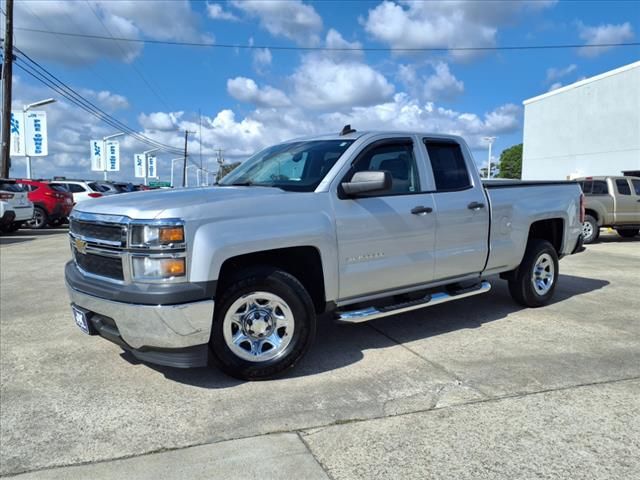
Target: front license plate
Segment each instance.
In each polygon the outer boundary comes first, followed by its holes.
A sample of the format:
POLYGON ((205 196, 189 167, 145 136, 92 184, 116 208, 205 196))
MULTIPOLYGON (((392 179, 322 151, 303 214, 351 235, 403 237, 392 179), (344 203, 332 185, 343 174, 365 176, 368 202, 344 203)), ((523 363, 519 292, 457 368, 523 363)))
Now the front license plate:
POLYGON ((89 334, 89 327, 88 320, 86 312, 73 305, 72 304, 72 309, 73 317, 77 326, 81 329, 84 333, 89 334))

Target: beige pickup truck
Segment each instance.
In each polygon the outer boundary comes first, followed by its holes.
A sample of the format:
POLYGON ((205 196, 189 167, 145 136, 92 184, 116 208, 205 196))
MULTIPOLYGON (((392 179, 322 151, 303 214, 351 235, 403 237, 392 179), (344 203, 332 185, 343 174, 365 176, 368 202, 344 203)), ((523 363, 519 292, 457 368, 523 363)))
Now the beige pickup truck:
POLYGON ((615 229, 621 237, 628 238, 636 236, 640 231, 640 178, 627 176, 596 176, 575 179, 580 185, 585 196, 585 219, 583 225, 583 239, 585 244, 592 243, 598 239, 600 227, 610 227, 615 229))

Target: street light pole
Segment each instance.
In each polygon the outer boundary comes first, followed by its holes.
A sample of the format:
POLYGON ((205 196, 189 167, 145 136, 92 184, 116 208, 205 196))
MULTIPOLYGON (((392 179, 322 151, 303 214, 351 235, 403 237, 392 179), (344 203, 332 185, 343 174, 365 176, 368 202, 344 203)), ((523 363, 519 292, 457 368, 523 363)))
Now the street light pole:
POLYGON ((154 149, 148 150, 143 152, 143 153, 145 160, 145 168, 144 185, 146 186, 148 183, 148 158, 149 154, 153 153, 161 149, 157 148, 154 149))
POLYGON ((492 149, 492 145, 496 139, 498 137, 492 136, 487 136, 482 139, 488 142, 488 150, 487 171, 486 177, 487 179, 491 178, 491 171, 492 149))
POLYGON ((119 132, 105 137, 103 137, 102 142, 102 153, 104 160, 104 165, 103 177, 104 181, 107 181, 108 177, 106 155, 107 155, 106 150, 106 144, 107 140, 121 136, 125 135, 125 133, 123 132, 119 132))
MULTIPOLYGON (((26 105, 23 106, 23 113, 26 120, 26 113, 32 108, 43 106, 49 104, 56 102, 56 100, 52 98, 49 98, 26 105)), ((26 177, 31 180, 32 177, 31 158, 25 151, 26 167, 26 177)))
POLYGON ((172 188, 174 187, 174 162, 178 161, 182 161, 183 159, 182 157, 178 157, 171 160, 171 179, 170 183, 172 188))

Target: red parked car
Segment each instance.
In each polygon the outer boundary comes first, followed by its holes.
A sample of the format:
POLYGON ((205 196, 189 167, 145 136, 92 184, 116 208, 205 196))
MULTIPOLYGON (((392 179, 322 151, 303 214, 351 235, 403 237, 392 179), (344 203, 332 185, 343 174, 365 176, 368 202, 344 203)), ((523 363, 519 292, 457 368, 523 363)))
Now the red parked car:
POLYGON ((52 185, 45 181, 26 179, 19 179, 15 181, 22 186, 28 193, 28 198, 34 205, 34 215, 32 220, 26 223, 32 228, 39 229, 44 228, 48 225, 54 226, 58 226, 64 222, 70 213, 73 207, 73 197, 71 193, 65 191, 63 187, 52 185))

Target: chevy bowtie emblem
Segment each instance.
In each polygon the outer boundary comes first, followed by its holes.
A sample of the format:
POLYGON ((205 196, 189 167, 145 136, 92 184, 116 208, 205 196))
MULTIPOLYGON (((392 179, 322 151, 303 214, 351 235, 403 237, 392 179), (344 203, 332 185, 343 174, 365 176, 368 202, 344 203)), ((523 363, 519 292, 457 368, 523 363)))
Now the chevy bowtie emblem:
POLYGON ((86 253, 87 242, 81 239, 77 238, 75 240, 75 247, 78 252, 82 254, 86 253))

